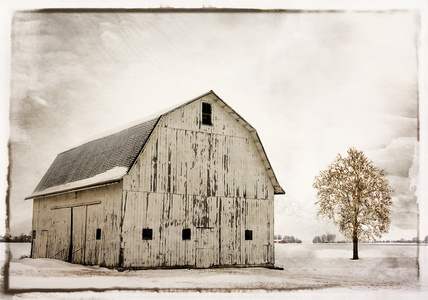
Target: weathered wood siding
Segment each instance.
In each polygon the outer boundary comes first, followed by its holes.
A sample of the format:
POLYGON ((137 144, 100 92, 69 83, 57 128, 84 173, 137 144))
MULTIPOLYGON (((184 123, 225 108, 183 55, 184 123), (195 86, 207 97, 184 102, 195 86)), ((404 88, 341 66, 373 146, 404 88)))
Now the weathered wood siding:
POLYGON ((273 204, 274 190, 249 131, 240 124, 213 99, 208 96, 201 100, 193 102, 163 117, 156 128, 142 153, 129 173, 123 180, 123 210, 124 218, 123 235, 124 267, 179 266, 188 266, 206 267, 212 265, 258 265, 274 263, 273 244, 273 204), (201 101, 212 104, 212 126, 201 124, 201 101), (145 228, 153 229, 153 240, 142 240, 142 230, 145 228), (186 228, 191 229, 191 240, 182 240, 182 230, 186 228), (252 230, 253 240, 245 240, 245 230, 252 230))
POLYGON ((33 230, 36 230, 36 237, 33 241, 33 258, 52 258, 68 261, 69 259, 74 263, 82 263, 92 265, 119 266, 121 215, 122 183, 118 183, 98 188, 34 199, 33 206, 33 230), (101 229, 101 239, 96 240, 96 230, 101 229), (72 240, 72 248, 69 247, 72 240))

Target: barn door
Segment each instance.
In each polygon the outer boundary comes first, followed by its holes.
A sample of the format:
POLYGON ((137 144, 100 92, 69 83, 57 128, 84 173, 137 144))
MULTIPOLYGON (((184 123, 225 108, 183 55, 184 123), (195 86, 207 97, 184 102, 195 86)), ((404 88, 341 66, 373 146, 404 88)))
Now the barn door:
POLYGON ((86 239, 86 206, 81 206, 77 207, 71 207, 72 212, 71 215, 72 221, 71 246, 72 244, 71 251, 71 262, 78 264, 84 264, 85 257, 86 239))
POLYGON ((270 244, 266 244, 268 245, 263 245, 264 250, 263 257, 263 262, 267 264, 268 263, 270 263, 270 244))
POLYGON ((196 230, 196 268, 209 268, 215 264, 215 258, 214 253, 215 241, 214 228, 210 227, 198 227, 196 230))
POLYGON ((40 248, 39 257, 42 258, 47 258, 48 242, 48 231, 46 230, 42 230, 40 236, 40 248))

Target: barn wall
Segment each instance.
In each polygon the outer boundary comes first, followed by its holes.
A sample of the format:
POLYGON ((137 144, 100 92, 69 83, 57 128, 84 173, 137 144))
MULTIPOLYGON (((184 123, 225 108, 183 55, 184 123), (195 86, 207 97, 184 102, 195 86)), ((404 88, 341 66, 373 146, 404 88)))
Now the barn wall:
POLYGON ((53 258, 67 261, 71 255, 73 263, 96 264, 107 266, 119 266, 121 212, 122 182, 98 188, 35 199, 34 198, 33 209, 33 230, 36 230, 36 237, 33 241, 33 258, 53 258), (98 228, 102 230, 100 240, 96 240, 96 232, 98 228), (71 239, 74 248, 70 252, 71 239))
POLYGON ((187 105, 162 118, 142 153, 128 175, 124 177, 124 225, 123 229, 124 267, 194 265, 203 265, 204 260, 198 261, 202 256, 210 257, 211 265, 257 265, 274 263, 273 246, 273 187, 248 130, 240 124, 215 101, 209 97, 187 105), (201 101, 212 103, 213 126, 201 125, 201 101), (153 228, 153 240, 142 240, 142 228, 153 228), (193 236, 190 241, 182 241, 182 228, 190 228, 193 236), (245 241, 245 230, 253 230, 253 240, 245 241))
POLYGON ((257 265, 274 263, 272 241, 273 236, 272 227, 272 201, 238 198, 212 197, 207 198, 193 195, 179 195, 150 193, 126 192, 125 211, 123 238, 124 242, 124 267, 152 267, 195 266, 199 258, 210 261, 212 266, 227 265, 257 265), (142 235, 143 229, 152 229, 153 236, 151 240, 143 240, 142 235), (182 240, 182 229, 191 229, 191 240, 182 240), (245 230, 253 230, 253 240, 245 240, 245 230))

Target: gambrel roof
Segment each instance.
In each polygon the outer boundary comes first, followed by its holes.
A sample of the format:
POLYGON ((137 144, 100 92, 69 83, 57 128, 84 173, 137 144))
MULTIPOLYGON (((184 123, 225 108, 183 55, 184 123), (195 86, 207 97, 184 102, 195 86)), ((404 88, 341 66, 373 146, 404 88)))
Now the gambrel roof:
POLYGON ((283 194, 285 193, 279 184, 270 164, 257 133, 255 129, 231 108, 212 91, 160 113, 156 117, 150 118, 150 120, 115 133, 88 142, 59 154, 58 155, 31 195, 25 199, 30 199, 94 187, 119 181, 129 172, 138 156, 143 150, 151 134, 161 118, 178 109, 194 101, 211 94, 216 102, 238 122, 247 129, 250 133, 273 185, 275 194, 283 194))

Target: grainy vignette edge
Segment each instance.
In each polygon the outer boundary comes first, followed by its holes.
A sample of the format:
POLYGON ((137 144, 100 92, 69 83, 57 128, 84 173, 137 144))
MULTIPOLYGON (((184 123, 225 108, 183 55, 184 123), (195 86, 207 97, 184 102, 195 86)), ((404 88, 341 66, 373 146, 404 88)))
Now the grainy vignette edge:
MULTIPOLYGON (((419 156, 420 154, 420 113, 419 111, 420 107, 419 103, 420 99, 420 67, 420 52, 419 54, 420 49, 422 32, 422 27, 421 29, 422 23, 421 18, 422 18, 420 10, 417 14, 416 42, 418 46, 416 48, 416 80, 418 87, 416 90, 416 100, 417 98, 416 105, 417 105, 416 110, 416 116, 417 130, 416 128, 417 136, 417 150, 419 156)), ((420 216, 421 218, 420 211, 420 207, 419 203, 422 199, 418 199, 418 193, 415 193, 416 198, 417 218, 417 259, 416 261, 417 275, 420 281, 421 276, 420 267, 420 216)), ((418 169, 420 168, 418 160, 418 169)))
MULTIPOLYGON (((7 149, 8 160, 7 175, 7 184, 5 204, 6 214, 5 221, 5 225, 6 233, 10 231, 10 199, 11 177, 11 168, 12 164, 11 153, 11 144, 8 140, 7 149)), ((9 273, 11 256, 10 249, 10 245, 8 242, 6 245, 5 262, 3 268, 3 291, 8 294, 9 291, 9 273)))
MULTIPOLYGON (((168 7, 166 8, 51 8, 15 10, 12 14, 12 21, 15 13, 340 13, 351 11, 346 9, 317 9, 313 10, 303 9, 273 9, 239 8, 218 8, 214 7, 200 8, 174 8, 168 7)), ((63 292, 68 293, 90 291, 94 292, 115 291, 141 291, 159 293, 184 292, 215 292, 219 293, 230 292, 241 292, 261 290, 267 290, 259 288, 231 289, 224 289, 220 288, 212 289, 205 289, 201 288, 193 289, 188 289, 184 288, 180 289, 149 289, 143 288, 139 289, 131 288, 112 288, 102 289, 90 288, 68 289, 9 289, 9 277, 11 253, 9 244, 7 244, 5 262, 3 268, 3 291, 5 294, 12 295, 20 293, 41 292, 54 293, 63 292)), ((417 133, 418 149, 420 149, 420 107, 419 103, 420 99, 420 49, 422 30, 422 20, 421 12, 418 10, 417 31, 416 33, 418 46, 416 52, 417 71, 416 74, 418 84, 417 89, 417 133)), ((10 232, 10 190, 12 183, 10 179, 10 173, 13 163, 11 155, 10 132, 7 147, 8 162, 7 173, 7 184, 5 204, 6 212, 5 224, 6 228, 6 232, 10 232)), ((351 9, 355 13, 377 13, 408 12, 413 9, 389 9, 351 9)), ((269 289, 269 291, 317 290, 326 288, 324 286, 319 288, 297 288, 269 289)), ((420 279, 419 246, 419 241, 417 247, 417 266, 418 276, 420 279)), ((420 218, 419 203, 417 203, 418 216, 417 223, 417 233, 419 238, 419 230, 420 218)), ((10 117, 10 110, 7 115, 10 117)))

